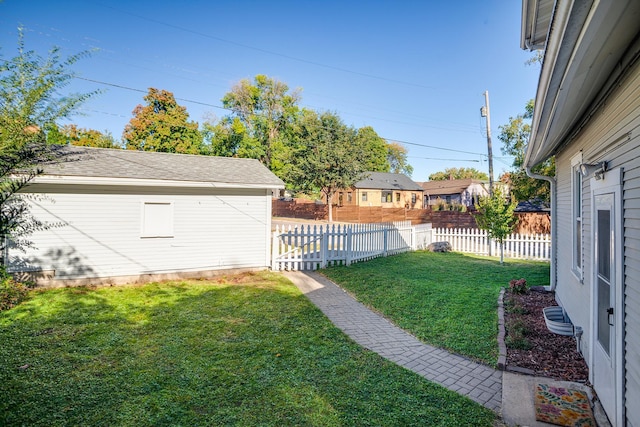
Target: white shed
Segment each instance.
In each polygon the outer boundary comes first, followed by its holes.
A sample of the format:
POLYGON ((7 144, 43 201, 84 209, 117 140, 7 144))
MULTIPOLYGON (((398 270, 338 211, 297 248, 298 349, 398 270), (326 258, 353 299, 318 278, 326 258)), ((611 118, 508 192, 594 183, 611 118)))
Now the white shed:
POLYGON ((105 282, 112 283, 211 275, 222 270, 267 268, 270 264, 271 200, 273 189, 283 189, 284 183, 257 160, 80 147, 65 147, 63 161, 45 166, 45 172, 27 187, 33 214, 37 219, 59 224, 47 230, 36 232, 29 239, 36 245, 25 252, 9 250, 9 270, 35 272, 38 282, 50 285, 105 282))

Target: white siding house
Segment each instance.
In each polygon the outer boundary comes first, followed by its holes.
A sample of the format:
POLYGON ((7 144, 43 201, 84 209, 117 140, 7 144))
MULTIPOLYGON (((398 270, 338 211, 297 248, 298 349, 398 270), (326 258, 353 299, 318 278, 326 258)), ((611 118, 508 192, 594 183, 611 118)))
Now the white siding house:
POLYGON ((469 207, 474 205, 480 197, 489 196, 488 186, 488 182, 474 179, 451 179, 449 180, 429 181, 419 183, 424 190, 425 206, 432 206, 442 202, 450 203, 458 203, 469 207))
POLYGON ((603 1, 524 0, 521 47, 530 49, 545 48, 544 57, 535 103, 532 131, 525 158, 525 166, 529 169, 553 155, 556 159, 556 176, 552 181, 552 231, 553 237, 552 284, 559 302, 565 309, 574 325, 584 329, 579 344, 589 367, 590 380, 613 426, 640 426, 640 60, 640 0, 603 1))
POLYGON ((37 232, 28 238, 36 245, 25 252, 9 250, 9 270, 37 272, 44 284, 116 282, 209 275, 218 270, 267 268, 270 264, 271 200, 273 189, 284 188, 283 182, 256 160, 77 147, 66 147, 62 162, 46 166, 45 172, 27 187, 33 214, 37 219, 57 224, 47 230, 37 232))

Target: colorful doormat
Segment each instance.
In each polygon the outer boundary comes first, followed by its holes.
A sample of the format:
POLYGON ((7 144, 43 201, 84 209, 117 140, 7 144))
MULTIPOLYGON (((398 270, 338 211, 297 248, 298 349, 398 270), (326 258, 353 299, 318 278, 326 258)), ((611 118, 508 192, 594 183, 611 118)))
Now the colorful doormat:
POLYGON ((545 384, 537 384, 534 399, 534 403, 536 418, 539 421, 565 426, 597 427, 596 425, 591 408, 590 402, 586 393, 582 391, 560 387, 555 387, 545 384))

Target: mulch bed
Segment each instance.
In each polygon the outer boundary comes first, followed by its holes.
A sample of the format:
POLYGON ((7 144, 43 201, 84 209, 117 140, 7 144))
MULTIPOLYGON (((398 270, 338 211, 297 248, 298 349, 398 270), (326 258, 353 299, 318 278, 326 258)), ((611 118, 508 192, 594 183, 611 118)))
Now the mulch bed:
POLYGON ((575 338, 554 334, 547 329, 542 312, 543 307, 557 306, 554 293, 537 290, 530 290, 524 294, 514 294, 508 291, 505 295, 505 322, 507 333, 507 369, 520 368, 533 371, 536 376, 542 376, 560 380, 588 383, 588 368, 582 356, 577 350, 575 338), (515 330, 514 324, 519 320, 520 325, 524 325, 524 338, 530 343, 531 348, 527 350, 510 348, 509 341, 509 329, 515 330))

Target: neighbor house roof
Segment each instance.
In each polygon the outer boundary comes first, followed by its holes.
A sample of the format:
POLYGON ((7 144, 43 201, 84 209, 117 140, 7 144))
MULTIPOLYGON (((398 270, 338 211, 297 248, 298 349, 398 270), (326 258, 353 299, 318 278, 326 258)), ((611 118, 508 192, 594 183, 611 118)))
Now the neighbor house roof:
POLYGON ((549 212, 550 209, 544 202, 532 200, 534 201, 522 201, 518 203, 516 207, 515 212, 549 212))
POLYGON ((422 187, 407 176, 403 174, 388 173, 380 172, 368 172, 368 176, 354 185, 355 188, 360 189, 376 189, 389 190, 412 191, 422 191, 422 187))
POLYGON ((69 146, 63 146, 57 150, 60 155, 58 160, 44 165, 44 174, 37 178, 37 183, 57 178, 72 177, 75 183, 85 178, 85 182, 97 183, 107 181, 121 180, 145 181, 149 184, 171 182, 181 186, 190 183, 216 184, 223 186, 232 186, 237 185, 254 187, 283 188, 284 183, 256 159, 248 159, 180 154, 69 146))
POLYGON ((545 52, 536 97, 530 137, 523 166, 530 167, 535 166, 556 153, 578 133, 630 69, 640 52, 640 40, 637 36, 640 11, 640 1, 625 1, 575 2, 571 0, 557 0, 553 2, 553 13, 548 17, 549 0, 525 0, 523 9, 521 46, 534 50, 544 46, 545 52))
POLYGON ((472 179, 460 179, 458 180, 443 180, 422 182, 421 186, 424 191, 430 195, 443 195, 460 194, 469 188, 473 184, 483 184, 484 181, 472 179))

